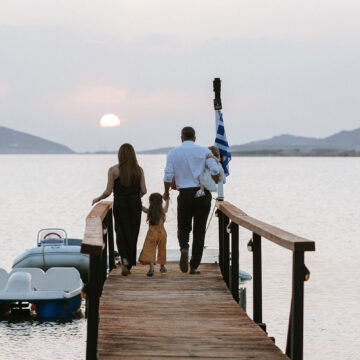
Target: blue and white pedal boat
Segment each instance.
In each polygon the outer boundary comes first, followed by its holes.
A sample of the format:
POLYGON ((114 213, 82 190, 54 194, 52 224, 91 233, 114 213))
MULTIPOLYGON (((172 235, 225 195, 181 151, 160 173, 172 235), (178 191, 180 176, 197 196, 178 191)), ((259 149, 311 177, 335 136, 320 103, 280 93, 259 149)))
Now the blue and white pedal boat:
POLYGON ((80 272, 81 278, 85 281, 87 281, 89 262, 89 256, 80 252, 82 239, 69 239, 65 230, 58 228, 48 228, 39 230, 37 237, 37 246, 26 251, 16 258, 13 263, 13 268, 39 268, 45 271, 53 267, 75 267, 80 272))
POLYGON ((45 272, 41 269, 35 268, 17 268, 8 273, 4 269, 0 268, 0 304, 23 303, 33 304, 37 315, 41 318, 66 318, 79 311, 81 304, 81 293, 83 285, 79 272, 74 268, 58 268, 54 267, 45 272))

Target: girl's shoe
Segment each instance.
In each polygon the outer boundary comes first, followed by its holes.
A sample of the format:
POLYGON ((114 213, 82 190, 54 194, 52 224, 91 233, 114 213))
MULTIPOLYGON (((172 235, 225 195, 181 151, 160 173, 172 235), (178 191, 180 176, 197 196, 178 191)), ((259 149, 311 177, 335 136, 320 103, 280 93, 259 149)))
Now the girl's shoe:
POLYGON ((154 265, 151 261, 150 263, 150 267, 148 272, 147 275, 148 276, 150 277, 154 275, 154 265))
POLYGON ((163 264, 160 268, 160 272, 162 273, 166 273, 167 271, 167 269, 163 264))
POLYGON ((154 269, 150 269, 147 274, 148 277, 150 277, 154 275, 154 269))

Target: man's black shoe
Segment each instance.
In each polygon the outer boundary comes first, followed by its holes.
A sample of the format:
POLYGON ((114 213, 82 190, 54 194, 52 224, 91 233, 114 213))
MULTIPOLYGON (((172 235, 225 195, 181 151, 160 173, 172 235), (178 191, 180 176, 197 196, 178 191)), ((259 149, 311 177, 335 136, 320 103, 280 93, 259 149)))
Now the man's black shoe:
POLYGON ((189 274, 200 274, 200 271, 196 269, 191 268, 189 274))
POLYGON ((182 249, 181 252, 180 260, 179 267, 180 265, 180 269, 183 273, 187 273, 188 269, 188 249, 182 249))

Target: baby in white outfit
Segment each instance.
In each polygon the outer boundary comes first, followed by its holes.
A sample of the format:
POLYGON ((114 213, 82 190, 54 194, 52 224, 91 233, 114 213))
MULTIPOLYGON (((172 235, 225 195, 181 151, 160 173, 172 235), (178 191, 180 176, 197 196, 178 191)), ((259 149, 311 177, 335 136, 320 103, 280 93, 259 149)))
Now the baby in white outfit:
MULTIPOLYGON (((213 192, 217 191, 217 186, 211 175, 209 168, 206 166, 204 170, 199 177, 200 187, 200 189, 196 192, 195 197, 200 197, 205 195, 205 189, 211 192, 213 192)), ((220 156, 219 149, 215 146, 210 146, 209 149, 212 153, 212 155, 208 155, 208 158, 212 157, 216 160, 218 164, 220 177, 219 178, 219 182, 224 181, 224 171, 220 162, 220 156)))

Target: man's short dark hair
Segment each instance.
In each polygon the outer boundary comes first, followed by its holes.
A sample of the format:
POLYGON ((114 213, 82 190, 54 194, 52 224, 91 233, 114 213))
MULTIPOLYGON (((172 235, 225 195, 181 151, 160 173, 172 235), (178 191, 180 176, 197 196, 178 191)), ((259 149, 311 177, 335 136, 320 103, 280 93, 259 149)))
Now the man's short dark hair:
POLYGON ((194 139, 196 134, 195 135, 195 130, 191 127, 184 127, 181 132, 181 137, 185 140, 192 140, 194 139))

